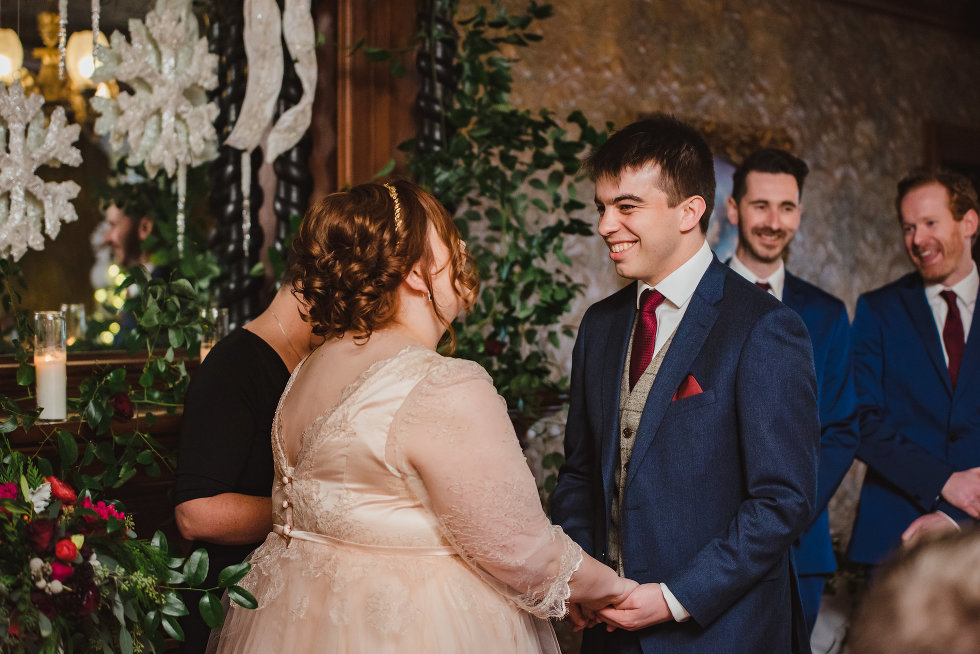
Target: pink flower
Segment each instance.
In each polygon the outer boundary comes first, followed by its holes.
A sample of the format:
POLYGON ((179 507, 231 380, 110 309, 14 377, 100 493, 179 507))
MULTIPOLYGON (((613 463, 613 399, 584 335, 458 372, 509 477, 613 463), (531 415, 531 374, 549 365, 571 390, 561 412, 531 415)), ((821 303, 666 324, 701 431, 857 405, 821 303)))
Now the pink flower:
POLYGON ((73 574, 74 570, 71 566, 66 565, 56 562, 51 562, 52 570, 52 579, 60 581, 64 581, 73 574))
MULTIPOLYGON (((114 503, 106 505, 106 502, 100 500, 97 504, 93 504, 90 498, 85 497, 82 502, 82 507, 91 509, 96 512, 101 519, 106 520, 111 516, 119 520, 125 520, 125 514, 116 509, 114 503)), ((86 515, 86 520, 92 521, 96 519, 86 515)))
POLYGON ((4 483, 0 485, 0 499, 5 498, 11 498, 15 499, 18 495, 18 489, 17 484, 13 483, 4 483))

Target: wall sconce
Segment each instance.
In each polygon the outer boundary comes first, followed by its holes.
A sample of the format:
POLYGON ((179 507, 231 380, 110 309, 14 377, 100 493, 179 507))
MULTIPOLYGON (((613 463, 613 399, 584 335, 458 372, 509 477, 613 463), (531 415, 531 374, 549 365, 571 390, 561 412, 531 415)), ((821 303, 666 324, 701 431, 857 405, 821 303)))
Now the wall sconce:
POLYGON ((16 79, 20 77, 21 68, 23 63, 23 48, 19 38, 14 30, 3 27, 0 31, 0 78, 5 84, 9 85, 16 79))
MULTIPOLYGON (((91 78, 96 68, 102 64, 94 58, 92 31, 84 30, 72 33, 66 44, 66 69, 70 78, 78 89, 91 89, 96 87, 91 78)), ((98 36, 98 44, 108 48, 109 42, 101 31, 98 36)))

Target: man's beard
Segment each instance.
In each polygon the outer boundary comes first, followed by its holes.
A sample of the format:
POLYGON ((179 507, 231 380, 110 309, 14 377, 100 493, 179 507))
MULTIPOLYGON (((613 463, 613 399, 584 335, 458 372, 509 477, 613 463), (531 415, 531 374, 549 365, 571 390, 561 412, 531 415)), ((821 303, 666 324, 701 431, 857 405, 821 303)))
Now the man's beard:
MULTIPOLYGON (((739 223, 738 238, 740 247, 750 253, 752 257, 761 262, 766 263, 775 263, 781 259, 785 261, 788 260, 792 239, 786 242, 783 248, 773 255, 760 251, 754 247, 753 243, 746 235, 741 223, 739 223)), ((782 230, 764 230, 767 235, 777 234, 781 236, 785 237, 786 232, 782 230)))

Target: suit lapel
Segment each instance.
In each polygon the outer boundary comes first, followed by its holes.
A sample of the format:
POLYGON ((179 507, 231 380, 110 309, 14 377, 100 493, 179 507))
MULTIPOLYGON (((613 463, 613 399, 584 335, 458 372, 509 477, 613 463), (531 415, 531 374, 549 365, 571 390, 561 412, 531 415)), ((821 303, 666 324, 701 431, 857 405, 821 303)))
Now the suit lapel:
MULTIPOLYGON (((977 369, 980 365, 980 329, 978 325, 980 318, 975 311, 970 330, 967 338, 958 376, 954 397, 954 404, 956 399, 961 397, 976 379, 977 369)), ((977 299, 980 300, 980 294, 977 299)))
POLYGON ((806 324, 812 324, 807 320, 809 316, 804 315, 807 311, 809 305, 806 301, 806 298, 798 279, 796 278, 787 271, 785 277, 782 302, 787 306, 797 312, 803 318, 806 324))
POLYGON ((611 494, 615 476, 615 470, 618 453, 619 406, 622 378, 629 341, 636 312, 636 283, 627 286, 631 293, 623 293, 623 301, 613 310, 608 328, 602 360, 601 399, 602 425, 606 426, 605 432, 601 435, 600 452, 600 460, 603 483, 607 496, 611 494))
MULTIPOLYGON (((678 326, 672 343, 666 354, 646 400, 631 458, 633 462, 640 463, 650 447, 674 393, 690 370, 718 316, 716 305, 722 298, 725 278, 727 268, 716 259, 714 259, 695 290, 683 318, 678 326)), ((635 464, 628 471, 624 489, 631 482, 640 466, 635 464)))
POLYGON ((953 394, 948 372, 948 368, 943 355, 940 337, 932 312, 928 304, 920 277, 913 276, 914 283, 908 284, 901 289, 901 296, 914 328, 918 335, 937 373, 943 381, 948 393, 953 394))

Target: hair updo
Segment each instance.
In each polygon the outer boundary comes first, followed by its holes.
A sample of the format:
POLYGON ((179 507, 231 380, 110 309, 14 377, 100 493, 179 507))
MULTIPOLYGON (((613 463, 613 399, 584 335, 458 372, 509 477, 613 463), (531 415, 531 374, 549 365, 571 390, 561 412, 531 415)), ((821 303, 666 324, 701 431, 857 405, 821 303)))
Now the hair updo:
MULTIPOLYGON (((399 220, 396 225, 394 200, 385 184, 367 183, 328 196, 313 204, 306 213, 293 244, 293 260, 287 275, 292 280, 293 292, 307 307, 307 318, 314 333, 328 339, 341 337, 349 332, 359 339, 367 339, 375 331, 393 323, 398 304, 398 289, 417 262, 430 296, 432 292, 431 277, 435 261, 428 240, 429 224, 448 248, 451 279, 460 296, 467 298, 468 309, 476 295, 478 283, 472 262, 462 245, 458 229, 444 207, 430 194, 414 183, 400 180, 389 182, 399 201, 399 220)), ((443 316, 431 298, 438 318, 449 328, 454 316, 443 316)))

